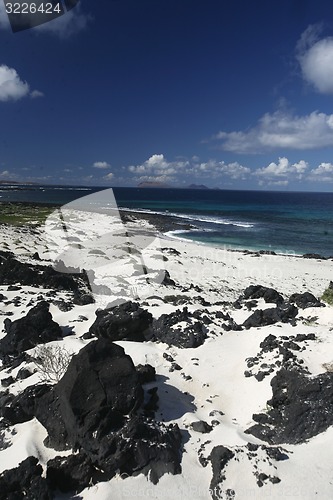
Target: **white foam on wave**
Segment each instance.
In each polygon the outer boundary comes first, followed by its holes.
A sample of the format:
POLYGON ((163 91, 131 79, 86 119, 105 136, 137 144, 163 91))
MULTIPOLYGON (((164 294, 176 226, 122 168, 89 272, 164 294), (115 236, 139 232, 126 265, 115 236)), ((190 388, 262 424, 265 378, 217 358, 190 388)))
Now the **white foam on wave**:
POLYGON ((194 215, 182 214, 175 212, 171 212, 167 211, 163 212, 146 209, 121 207, 121 209, 131 212, 136 213, 144 213, 163 216, 168 216, 175 217, 192 221, 210 223, 214 224, 227 225, 231 225, 239 227, 250 228, 254 227, 256 225, 253 223, 246 222, 240 221, 235 221, 231 219, 222 218, 217 216, 216 217, 199 215, 194 215))

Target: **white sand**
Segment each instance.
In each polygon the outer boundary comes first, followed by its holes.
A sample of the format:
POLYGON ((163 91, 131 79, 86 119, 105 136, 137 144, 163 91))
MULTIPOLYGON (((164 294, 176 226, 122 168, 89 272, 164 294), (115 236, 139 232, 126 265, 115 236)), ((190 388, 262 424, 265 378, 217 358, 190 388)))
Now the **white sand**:
MULTIPOLYGON (((210 499, 209 487, 212 474, 210 462, 205 468, 198 461, 198 449, 206 442, 202 455, 207 457, 214 446, 222 445, 235 449, 251 442, 260 444, 260 440, 243 432, 253 424, 252 415, 263 411, 272 394, 270 382, 274 374, 267 376, 260 383, 253 377, 245 378, 246 358, 258 355, 260 342, 270 333, 277 336, 315 333, 317 340, 310 343, 307 349, 296 353, 314 375, 325 372, 324 364, 333 362, 333 307, 300 309, 298 325, 281 324, 241 331, 225 331, 222 326, 225 321, 216 319, 208 328, 208 338, 203 345, 195 349, 181 349, 161 343, 118 342, 133 359, 134 363, 149 363, 156 368, 158 380, 150 386, 157 386, 161 404, 155 418, 175 423, 190 435, 185 443, 182 461, 183 473, 177 476, 165 475, 155 487, 142 475, 124 480, 117 476, 109 482, 96 485, 81 492, 82 499, 115 500, 130 498, 181 499, 210 499), (210 434, 201 434, 193 431, 189 425, 196 420, 219 421, 210 434), (183 369, 169 372, 170 363, 162 357, 166 350, 183 369), (185 380, 182 374, 192 376, 191 380, 185 380)), ((161 236, 146 253, 145 260, 157 263, 151 276, 156 277, 148 284, 127 255, 121 255, 119 262, 115 259, 108 268, 105 262, 97 270, 97 278, 102 284, 106 267, 108 284, 113 292, 105 299, 106 303, 124 298, 133 300, 135 294, 155 318, 184 306, 174 306, 159 299, 169 295, 187 296, 189 310, 203 309, 230 313, 237 323, 241 323, 252 313, 245 308, 236 310, 230 306, 216 305, 220 301, 233 302, 249 284, 259 284, 274 288, 287 297, 292 293, 309 291, 319 298, 333 277, 332 261, 303 259, 299 257, 263 255, 259 257, 210 247, 161 236), (159 285, 158 266, 165 266, 179 287, 175 288, 159 285), (162 246, 178 250, 180 255, 164 252, 168 260, 163 262, 157 242, 162 246), (204 297, 211 305, 206 307, 199 305, 198 296, 204 297), (199 285, 202 291, 180 289, 192 285, 199 285)), ((278 476, 282 481, 277 484, 266 483, 262 488, 258 487, 253 474, 255 464, 244 453, 239 461, 233 460, 227 465, 223 489, 235 489, 237 500, 278 498, 322 500, 333 498, 333 428, 300 445, 282 445, 288 452, 289 460, 277 463, 277 470, 271 470, 265 456, 259 457, 257 465, 259 471, 278 476)), ((14 467, 29 455, 37 456, 42 464, 58 454, 44 446, 45 429, 35 420, 14 426, 5 435, 13 444, 0 453, 0 471, 14 467)), ((29 261, 36 250, 44 262, 68 249, 62 234, 55 231, 52 244, 41 231, 30 232, 2 226, 0 249, 13 251, 20 259, 29 261)), ((75 353, 88 342, 79 338, 95 320, 95 308, 104 303, 100 298, 97 304, 76 307, 68 312, 62 312, 53 304, 50 309, 54 319, 71 334, 59 343, 75 353), (79 315, 89 319, 80 322, 79 315)), ((11 300, 19 293, 22 302, 18 308, 0 302, 1 319, 13 311, 12 320, 22 317, 31 308, 26 305, 45 291, 25 286, 20 292, 8 292, 6 286, 0 286, 0 292, 11 300)), ((89 224, 92 232, 90 245, 84 244, 89 251, 95 246, 94 237, 108 228, 107 216, 101 216, 89 224)), ((40 378, 36 375, 12 385, 9 390, 16 394, 40 378)), ((132 225, 132 229, 150 229, 149 224, 140 221, 132 225)), ((18 372, 0 370, 0 380, 18 372)), ((267 353, 263 361, 271 362, 272 353, 267 353)), ((262 301, 258 302, 262 308, 273 306, 262 301)), ((58 293, 59 297, 67 297, 67 293, 58 293)), ((71 498, 65 495, 58 498, 71 498)))

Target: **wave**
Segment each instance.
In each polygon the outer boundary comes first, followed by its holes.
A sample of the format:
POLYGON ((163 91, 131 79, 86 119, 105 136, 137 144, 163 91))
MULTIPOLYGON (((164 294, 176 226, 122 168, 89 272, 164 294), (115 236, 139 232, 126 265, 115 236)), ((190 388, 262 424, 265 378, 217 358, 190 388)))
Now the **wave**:
POLYGON ((190 221, 207 223, 225 225, 230 225, 239 227, 250 228, 254 227, 256 224, 252 223, 240 221, 236 221, 231 219, 223 218, 216 216, 217 217, 210 216, 182 214, 177 212, 171 212, 167 211, 163 212, 159 211, 155 211, 148 209, 136 209, 125 207, 118 207, 129 212, 138 213, 144 213, 156 215, 174 217, 190 221))

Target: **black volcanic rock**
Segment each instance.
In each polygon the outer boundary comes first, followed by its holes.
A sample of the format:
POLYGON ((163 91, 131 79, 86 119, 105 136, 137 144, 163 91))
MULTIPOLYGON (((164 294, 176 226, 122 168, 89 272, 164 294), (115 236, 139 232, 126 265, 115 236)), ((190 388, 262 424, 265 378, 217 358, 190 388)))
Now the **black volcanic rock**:
POLYGON ((168 345, 183 348, 194 348, 202 345, 207 337, 204 324, 202 321, 198 321, 193 314, 188 311, 187 307, 184 307, 182 311, 178 310, 170 314, 163 314, 157 319, 153 321, 152 328, 153 339, 156 340, 167 343, 168 345), (182 326, 177 328, 177 324, 183 322, 187 323, 187 326, 182 326))
POLYGON ((258 423, 249 428, 246 432, 272 444, 288 443, 293 444, 301 443, 314 436, 324 431, 333 424, 333 373, 327 372, 314 377, 310 377, 296 370, 281 369, 271 381, 273 396, 268 405, 272 408, 265 414, 253 415, 253 419, 258 423))
POLYGON ((104 310, 98 310, 96 313, 96 319, 89 330, 89 334, 100 338, 103 337, 114 341, 119 340, 129 340, 143 342, 146 338, 147 332, 152 322, 152 315, 147 311, 143 309, 137 303, 129 302, 104 310))
POLYGON ((276 291, 275 289, 266 287, 261 285, 251 285, 245 289, 241 298, 246 299, 256 299, 263 298, 266 303, 274 303, 278 305, 282 304, 284 300, 281 294, 276 291))
POLYGON ((254 327, 258 327, 270 325, 279 322, 288 323, 288 322, 292 323, 298 313, 298 309, 293 305, 291 304, 284 307, 269 308, 264 310, 259 309, 254 312, 251 316, 244 321, 243 326, 247 329, 254 327))
POLYGON ((37 409, 37 417, 49 432, 48 444, 58 449, 80 446, 87 435, 91 435, 105 424, 109 428, 122 426, 123 416, 128 414, 140 405, 143 399, 143 391, 139 382, 139 378, 131 359, 120 346, 113 344, 110 340, 102 338, 89 344, 73 357, 64 376, 53 389, 41 399, 37 409))
POLYGON ((53 267, 21 262, 15 258, 11 252, 0 251, 0 283, 7 285, 18 285, 34 286, 62 290, 66 290, 74 292, 78 304, 80 304, 80 295, 89 295, 90 301, 94 301, 90 293, 89 282, 85 272, 77 273, 58 272, 53 267))
POLYGON ((36 414, 36 409, 40 399, 50 390, 50 386, 45 384, 41 385, 29 386, 20 394, 16 396, 1 408, 0 412, 4 419, 9 425, 13 425, 31 420, 36 414))
POLYGON ((225 479, 225 476, 223 471, 228 462, 235 456, 234 452, 227 448, 222 445, 214 447, 209 457, 208 458, 211 462, 212 466, 213 476, 210 485, 210 489, 213 500, 217 500, 221 498, 219 492, 221 485, 225 479))
POLYGON ((23 351, 30 349, 41 343, 45 343, 62 338, 62 331, 59 325, 52 320, 52 316, 49 310, 49 305, 46 301, 41 301, 27 313, 27 315, 17 320, 12 321, 8 318, 5 319, 4 324, 5 330, 7 334, 4 338, 0 340, 0 356, 2 359, 9 355, 16 356, 23 351))
POLYGON ((141 365, 141 364, 136 366, 136 370, 138 374, 140 383, 145 384, 151 382, 156 381, 156 371, 154 367, 149 364, 141 365))
POLYGON ((212 431, 213 427, 206 422, 201 420, 200 421, 196 421, 191 424, 193 430, 200 433, 208 433, 212 431))
POLYGON ((306 293, 295 293, 290 296, 289 300, 291 303, 295 303, 298 307, 304 309, 308 307, 322 307, 325 305, 319 301, 313 294, 309 292, 304 292, 306 293))
POLYGON ((38 464, 38 460, 34 457, 30 456, 25 460, 21 462, 19 466, 13 469, 4 471, 0 476, 0 500, 18 500, 22 499, 27 500, 51 500, 52 496, 47 484, 47 482, 42 476, 43 471, 42 466, 38 464))

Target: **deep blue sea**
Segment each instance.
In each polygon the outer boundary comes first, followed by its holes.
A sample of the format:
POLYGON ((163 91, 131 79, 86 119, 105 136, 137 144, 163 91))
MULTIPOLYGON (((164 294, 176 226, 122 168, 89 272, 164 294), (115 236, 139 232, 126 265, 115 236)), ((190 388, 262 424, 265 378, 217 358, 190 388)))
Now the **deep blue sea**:
MULTIPOLYGON (((189 230, 174 233, 177 237, 191 239, 204 243, 231 248, 256 250, 260 249, 292 254, 317 253, 327 257, 333 255, 333 193, 268 192, 257 191, 204 190, 130 188, 113 188, 118 207, 144 212, 176 216, 178 221, 194 226, 189 230)), ((2 187, 0 189, 0 201, 17 201, 56 204, 64 204, 77 198, 88 195, 102 188, 88 188, 41 186, 2 187)))

